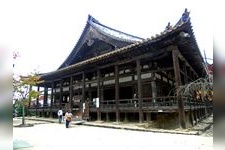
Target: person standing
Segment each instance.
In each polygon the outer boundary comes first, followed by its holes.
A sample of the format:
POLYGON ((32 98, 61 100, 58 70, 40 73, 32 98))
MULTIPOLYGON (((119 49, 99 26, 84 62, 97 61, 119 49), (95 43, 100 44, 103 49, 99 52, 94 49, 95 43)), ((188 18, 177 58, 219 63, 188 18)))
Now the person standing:
POLYGON ((71 112, 72 111, 68 111, 65 113, 65 118, 66 122, 65 126, 66 124, 66 128, 69 128, 69 125, 72 120, 72 116, 73 116, 71 112))
POLYGON ((59 109, 57 113, 58 115, 58 119, 60 125, 62 121, 63 113, 62 109, 59 109))

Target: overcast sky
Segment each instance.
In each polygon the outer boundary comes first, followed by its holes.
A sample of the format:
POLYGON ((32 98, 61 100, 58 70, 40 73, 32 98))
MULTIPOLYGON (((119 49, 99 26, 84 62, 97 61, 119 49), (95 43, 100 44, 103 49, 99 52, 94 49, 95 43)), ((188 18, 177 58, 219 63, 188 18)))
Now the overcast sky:
POLYGON ((179 20, 185 8, 189 10, 194 33, 201 52, 205 50, 208 58, 213 58, 213 37, 211 5, 205 2, 193 0, 157 0, 153 1, 149 0, 115 0, 111 1, 103 0, 60 0, 16 0, 14 1, 8 0, 4 2, 0 1, 0 16, 1 20, 0 29, 0 48, 18 52, 20 53, 20 57, 16 61, 15 72, 24 74, 32 72, 35 69, 42 73, 56 70, 67 57, 77 42, 86 24, 88 14, 92 15, 95 18, 101 23, 113 28, 139 37, 148 38, 163 31, 169 21, 173 26, 179 20))

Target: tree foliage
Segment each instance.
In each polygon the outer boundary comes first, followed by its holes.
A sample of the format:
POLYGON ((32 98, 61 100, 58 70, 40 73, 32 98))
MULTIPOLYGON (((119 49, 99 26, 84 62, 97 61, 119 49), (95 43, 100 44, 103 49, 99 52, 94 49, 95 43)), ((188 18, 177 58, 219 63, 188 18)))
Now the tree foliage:
POLYGON ((37 91, 32 89, 32 87, 36 86, 37 84, 40 80, 40 78, 37 73, 31 73, 30 75, 26 76, 20 76, 17 78, 14 77, 13 80, 14 95, 14 99, 16 102, 17 103, 23 103, 23 105, 28 106, 31 99, 34 98, 38 97, 40 93, 37 91))

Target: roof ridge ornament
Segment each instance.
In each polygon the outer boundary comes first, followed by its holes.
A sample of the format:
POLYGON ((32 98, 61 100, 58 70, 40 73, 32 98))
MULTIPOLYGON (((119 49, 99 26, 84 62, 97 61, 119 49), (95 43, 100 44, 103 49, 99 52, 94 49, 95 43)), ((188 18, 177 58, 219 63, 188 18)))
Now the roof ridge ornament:
POLYGON ((165 31, 169 31, 172 30, 173 27, 171 25, 169 21, 165 29, 165 31))
POLYGON ((190 19, 189 14, 190 16, 190 11, 186 10, 188 9, 186 7, 181 17, 175 26, 179 26, 183 24, 184 23, 188 22, 190 19))
POLYGON ((89 14, 88 15, 88 22, 91 22, 89 21, 94 22, 99 24, 100 22, 94 18, 94 17, 89 14))
POLYGON ((184 12, 185 13, 183 13, 181 18, 182 22, 187 22, 189 19, 190 10, 189 12, 186 7, 184 12))

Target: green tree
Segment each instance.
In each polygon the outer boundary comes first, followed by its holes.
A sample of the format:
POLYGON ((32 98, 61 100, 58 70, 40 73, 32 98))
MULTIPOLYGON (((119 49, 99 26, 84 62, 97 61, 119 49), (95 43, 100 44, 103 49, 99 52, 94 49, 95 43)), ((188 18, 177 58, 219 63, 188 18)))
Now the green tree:
POLYGON ((13 83, 14 93, 13 91, 14 96, 15 104, 14 102, 14 107, 19 106, 17 107, 22 107, 22 125, 25 125, 25 107, 29 107, 30 105, 31 99, 34 98, 38 97, 40 93, 37 91, 32 89, 33 87, 37 85, 37 84, 40 80, 40 78, 37 73, 31 73, 30 75, 26 76, 20 76, 17 78, 13 77, 13 83))

